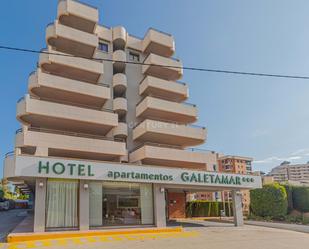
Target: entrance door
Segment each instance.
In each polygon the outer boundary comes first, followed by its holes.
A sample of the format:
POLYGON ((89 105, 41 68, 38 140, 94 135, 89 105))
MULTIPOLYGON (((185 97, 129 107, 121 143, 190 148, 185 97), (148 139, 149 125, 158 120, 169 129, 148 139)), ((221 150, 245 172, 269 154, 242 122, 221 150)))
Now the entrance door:
POLYGON ((168 216, 169 219, 185 218, 186 216, 185 208, 186 206, 186 194, 183 192, 168 192, 167 195, 168 216))
POLYGON ((141 219, 140 196, 140 190, 138 184, 131 184, 130 188, 124 187, 120 185, 118 186, 103 186, 103 225, 105 226, 116 225, 114 226, 121 225, 136 225, 141 224, 141 219))

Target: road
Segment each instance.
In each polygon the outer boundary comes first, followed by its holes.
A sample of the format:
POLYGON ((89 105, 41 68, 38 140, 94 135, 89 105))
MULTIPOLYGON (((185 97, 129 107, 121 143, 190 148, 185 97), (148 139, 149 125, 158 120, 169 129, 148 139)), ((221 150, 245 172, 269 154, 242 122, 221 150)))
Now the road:
POLYGON ((7 234, 16 227, 16 225, 20 223, 25 217, 24 215, 21 215, 26 211, 22 209, 11 209, 13 210, 5 211, 0 211, 0 242, 3 242, 7 234))

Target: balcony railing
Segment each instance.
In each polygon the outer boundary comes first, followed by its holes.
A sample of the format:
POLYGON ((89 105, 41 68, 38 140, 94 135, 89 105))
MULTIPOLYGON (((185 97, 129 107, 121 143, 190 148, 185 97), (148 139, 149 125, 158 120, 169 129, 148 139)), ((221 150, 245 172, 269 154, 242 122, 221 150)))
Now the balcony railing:
MULTIPOLYGON (((55 101, 54 99, 45 98, 41 98, 28 95, 30 96, 30 99, 41 100, 41 101, 45 101, 57 104, 61 104, 73 106, 82 108, 95 110, 104 111, 112 113, 115 113, 114 110, 106 108, 102 108, 93 106, 90 106, 78 103, 75 103, 67 101, 59 100, 55 101)), ((24 97, 20 98, 17 103, 18 103, 25 99, 25 95, 24 97)))
MULTIPOLYGON (((171 101, 169 98, 158 96, 151 94, 144 96, 141 100, 140 99, 136 105, 137 107, 145 98, 150 97, 151 97, 163 100, 170 101, 171 101)), ((194 104, 189 103, 185 102, 182 102, 178 104, 182 104, 190 106, 195 107, 197 106, 194 104)))
MULTIPOLYGON (((111 138, 103 136, 90 134, 73 132, 68 131, 64 131, 51 129, 42 128, 34 127, 29 127, 28 130, 29 131, 39 132, 46 133, 61 135, 64 135, 78 137, 86 138, 103 140, 119 142, 123 142, 126 140, 119 138, 111 138)), ((16 134, 23 132, 23 129, 21 128, 16 131, 16 134)))
MULTIPOLYGON (((187 83, 179 81, 173 81, 171 82, 177 83, 183 85, 185 85, 186 87, 187 83)), ((150 76, 146 75, 145 75, 139 83, 140 84, 148 77, 150 76)))
POLYGON ((182 147, 174 145, 162 144, 149 142, 145 142, 137 146, 133 149, 130 152, 130 153, 135 151, 143 147, 143 146, 150 145, 148 146, 160 147, 165 148, 180 149, 181 151, 182 147))
MULTIPOLYGON (((98 8, 94 6, 87 3, 82 2, 78 0, 71 0, 71 1, 84 5, 97 10, 98 8)), ((62 1, 66 2, 68 0, 58 0, 58 2, 62 2, 62 1)))
POLYGON ((133 129, 135 128, 146 120, 146 119, 151 121, 156 121, 163 122, 171 124, 184 126, 189 127, 195 128, 206 129, 206 127, 192 124, 183 124, 175 122, 168 120, 167 120, 153 117, 149 116, 151 117, 148 117, 144 120, 141 121, 136 123, 135 125, 134 123, 133 129))
POLYGON ((5 158, 10 157, 15 155, 15 152, 13 151, 11 151, 5 154, 5 158))
POLYGON ((157 29, 152 27, 150 27, 146 33, 145 36, 146 36, 149 30, 153 30, 162 34, 172 37, 172 35, 171 34, 157 29))
MULTIPOLYGON (((169 68, 181 68, 179 67, 167 65, 155 64, 146 64, 145 62, 150 55, 152 55, 150 52, 145 58, 142 63, 142 64, 152 66, 164 67, 169 68)), ((172 57, 167 57, 159 56, 167 59, 175 60, 174 61, 180 62, 180 59, 172 57)))

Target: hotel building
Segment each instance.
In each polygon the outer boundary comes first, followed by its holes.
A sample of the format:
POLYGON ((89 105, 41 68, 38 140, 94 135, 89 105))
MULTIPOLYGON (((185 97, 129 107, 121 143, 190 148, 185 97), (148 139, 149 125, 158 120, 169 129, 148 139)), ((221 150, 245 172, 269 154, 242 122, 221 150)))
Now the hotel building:
POLYGON ((235 225, 242 225, 242 217, 239 190, 261 187, 261 179, 257 176, 244 177, 236 174, 220 174, 207 172, 207 153, 187 148, 205 143, 207 133, 206 129, 192 124, 197 121, 198 111, 196 105, 185 102, 189 97, 187 84, 179 81, 183 75, 182 62, 172 57, 175 51, 175 43, 172 35, 150 28, 142 38, 131 35, 121 26, 111 28, 98 24, 99 13, 97 8, 72 0, 60 0, 58 4, 56 20, 46 27, 46 47, 40 54, 36 70, 29 75, 28 93, 17 102, 17 118, 21 125, 15 136, 15 151, 6 155, 4 166, 4 176, 26 192, 31 192, 35 198, 33 228, 35 232, 69 229, 87 230, 113 226, 151 226, 164 227, 170 210, 169 203, 185 192, 230 189, 233 193, 235 225))

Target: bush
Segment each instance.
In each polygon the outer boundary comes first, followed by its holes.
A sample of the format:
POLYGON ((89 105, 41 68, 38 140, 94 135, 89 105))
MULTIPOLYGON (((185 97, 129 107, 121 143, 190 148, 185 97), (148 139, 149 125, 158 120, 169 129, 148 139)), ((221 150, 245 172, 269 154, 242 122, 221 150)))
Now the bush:
POLYGON ((274 184, 266 185, 259 189, 255 189, 250 191, 250 198, 251 202, 250 207, 254 215, 263 217, 267 217, 280 218, 288 213, 287 212, 288 204, 286 191, 284 187, 276 183, 274 184))
POLYGON ((287 185, 283 185, 283 186, 285 189, 287 194, 288 208, 288 213, 289 213, 294 209, 293 200, 293 186, 291 185, 285 184, 287 185))
POLYGON ((309 212, 309 187, 306 187, 301 186, 297 187, 294 187, 293 190, 293 198, 294 208, 297 210, 301 212, 309 212))
POLYGON ((226 216, 232 216, 232 205, 231 201, 230 204, 231 214, 229 214, 228 202, 205 201, 191 201, 186 204, 186 216, 189 217, 218 217, 222 214, 220 214, 220 210, 224 210, 224 206, 225 204, 226 216))

